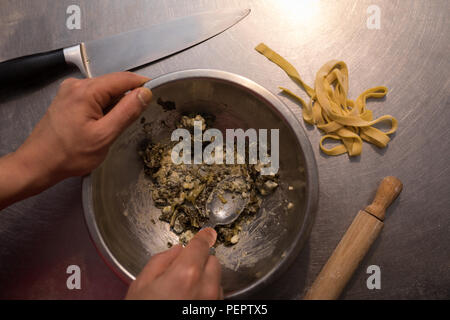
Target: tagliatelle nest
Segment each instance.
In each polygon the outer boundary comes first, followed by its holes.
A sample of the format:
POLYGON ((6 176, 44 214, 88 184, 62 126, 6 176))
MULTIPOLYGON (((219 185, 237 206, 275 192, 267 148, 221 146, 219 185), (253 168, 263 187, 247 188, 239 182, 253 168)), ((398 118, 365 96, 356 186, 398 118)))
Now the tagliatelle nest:
POLYGON ((304 121, 321 129, 325 134, 320 141, 320 149, 328 155, 339 155, 347 152, 350 156, 360 155, 362 150, 362 139, 381 148, 386 147, 390 140, 389 135, 395 132, 398 126, 397 120, 392 115, 385 115, 373 120, 372 111, 366 109, 366 99, 371 98, 383 98, 387 93, 388 89, 383 86, 374 87, 365 91, 355 101, 347 99, 348 89, 348 70, 345 62, 332 60, 321 67, 316 76, 314 89, 304 83, 296 69, 287 60, 262 43, 254 49, 282 68, 299 86, 303 88, 311 99, 308 105, 303 99, 284 87, 279 87, 282 91, 301 103, 304 121), (383 121, 391 121, 391 130, 384 132, 372 126, 383 121), (323 146, 324 139, 340 140, 342 144, 328 149, 323 146))

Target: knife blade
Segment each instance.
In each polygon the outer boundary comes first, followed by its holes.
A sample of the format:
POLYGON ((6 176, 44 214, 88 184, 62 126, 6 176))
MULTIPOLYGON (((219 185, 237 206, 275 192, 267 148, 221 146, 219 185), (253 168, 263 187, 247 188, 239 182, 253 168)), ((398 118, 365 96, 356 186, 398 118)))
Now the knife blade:
POLYGON ((94 77, 112 72, 129 70, 160 59, 181 51, 211 38, 221 33, 237 23, 249 14, 250 9, 234 9, 202 13, 169 21, 165 23, 114 35, 104 38, 81 43, 70 47, 13 59, 0 63, 0 85, 5 86, 14 85, 22 83, 27 79, 55 69, 63 69, 70 65, 76 65, 85 77, 94 77))

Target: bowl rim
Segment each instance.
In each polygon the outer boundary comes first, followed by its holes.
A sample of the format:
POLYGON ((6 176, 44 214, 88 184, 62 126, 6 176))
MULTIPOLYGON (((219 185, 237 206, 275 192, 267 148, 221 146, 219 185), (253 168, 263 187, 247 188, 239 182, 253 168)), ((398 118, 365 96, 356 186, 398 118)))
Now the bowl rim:
MULTIPOLYGON (((224 298, 240 299, 247 298, 272 282, 285 272, 297 257, 309 237, 317 210, 319 191, 318 169, 313 150, 309 140, 302 125, 291 109, 286 106, 282 101, 267 89, 247 78, 240 75, 220 70, 208 69, 189 69, 187 70, 177 71, 160 76, 146 83, 145 87, 152 89, 171 82, 192 78, 209 78, 229 82, 241 87, 258 96, 262 99, 278 113, 291 129, 303 151, 302 155, 305 167, 306 188, 305 193, 305 217, 301 228, 284 255, 269 272, 250 285, 239 290, 228 292, 224 298)), ((116 258, 109 249, 101 234, 95 218, 92 191, 92 173, 83 178, 82 187, 82 201, 85 221, 92 241, 101 257, 114 273, 126 283, 130 284, 135 278, 116 258)))

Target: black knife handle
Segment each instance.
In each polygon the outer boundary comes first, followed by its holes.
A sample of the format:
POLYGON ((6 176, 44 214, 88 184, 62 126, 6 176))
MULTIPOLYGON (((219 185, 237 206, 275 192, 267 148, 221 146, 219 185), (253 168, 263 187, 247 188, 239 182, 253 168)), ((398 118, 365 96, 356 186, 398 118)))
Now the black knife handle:
POLYGON ((52 51, 30 55, 17 58, 0 63, 0 88, 9 87, 16 87, 29 82, 33 79, 49 73, 59 72, 65 69, 67 66, 64 55, 63 49, 58 49, 52 51))

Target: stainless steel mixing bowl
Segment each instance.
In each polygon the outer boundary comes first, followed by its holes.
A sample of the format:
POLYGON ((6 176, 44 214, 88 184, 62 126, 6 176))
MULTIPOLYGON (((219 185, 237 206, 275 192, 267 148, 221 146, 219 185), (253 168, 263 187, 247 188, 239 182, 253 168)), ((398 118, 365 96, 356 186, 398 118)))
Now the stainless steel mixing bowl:
POLYGON ((160 210, 153 206, 149 188, 150 180, 143 174, 143 165, 137 153, 140 144, 145 139, 144 126, 152 140, 168 139, 174 124, 181 114, 189 112, 203 112, 216 116, 214 127, 222 130, 229 128, 279 129, 280 143, 280 185, 274 194, 265 199, 261 209, 253 220, 243 228, 239 243, 232 247, 219 246, 215 251, 223 267, 223 285, 226 298, 245 298, 283 273, 300 251, 309 234, 318 201, 318 178, 317 169, 311 146, 298 119, 277 97, 264 88, 246 78, 226 72, 213 70, 187 70, 164 75, 145 84, 153 91, 154 99, 141 118, 129 127, 113 144, 107 157, 101 166, 83 180, 83 203, 86 221, 93 241, 106 262, 125 282, 132 282, 152 255, 168 248, 168 242, 177 243, 177 237, 169 228, 168 224, 159 220, 160 210), (293 204, 292 210, 287 208, 289 202, 293 204))

